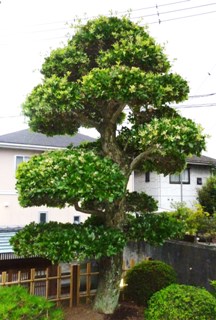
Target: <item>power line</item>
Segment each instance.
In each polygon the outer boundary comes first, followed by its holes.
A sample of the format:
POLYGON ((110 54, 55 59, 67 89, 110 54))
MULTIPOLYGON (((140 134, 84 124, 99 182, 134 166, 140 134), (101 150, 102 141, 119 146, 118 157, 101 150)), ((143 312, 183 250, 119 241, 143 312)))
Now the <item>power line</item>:
MULTIPOLYGON (((189 2, 192 0, 184 0, 182 1, 177 1, 169 3, 158 5, 157 4, 153 6, 142 8, 134 9, 132 10, 133 12, 138 11, 144 10, 153 9, 160 7, 168 6, 177 4, 185 2, 189 2)), ((119 12, 120 14, 125 13, 127 13, 127 11, 122 11, 124 12, 119 12)))
POLYGON ((177 17, 168 19, 162 20, 157 21, 148 23, 146 24, 153 24, 172 21, 183 19, 189 18, 193 17, 200 16, 208 14, 211 14, 216 12, 216 10, 215 10, 213 11, 212 11, 200 13, 195 14, 186 16, 177 17))
MULTIPOLYGON (((159 19, 160 20, 156 21, 145 23, 145 25, 158 24, 166 22, 175 21, 182 19, 191 18, 193 17, 205 15, 215 13, 216 11, 216 10, 213 10, 213 11, 198 13, 191 15, 176 17, 163 20, 159 19)), ((68 35, 64 35, 64 36, 55 37, 43 38, 37 39, 33 39, 33 41, 40 41, 49 40, 60 39, 64 39, 68 38, 68 35)), ((37 32, 46 32, 53 31, 50 29, 48 30, 41 30, 37 32)), ((0 43, 0 46, 5 46, 8 44, 6 43, 0 43)), ((68 30, 65 28, 59 28, 54 31, 58 30, 62 30, 63 29, 68 30)), ((27 38, 24 40, 28 40, 31 38, 27 38)), ((30 32, 29 34, 31 34, 30 32)))
POLYGON ((198 91, 200 89, 209 77, 210 75, 211 77, 212 72, 216 66, 216 64, 214 64, 210 69, 207 74, 207 75, 204 79, 200 84, 198 88, 195 90, 198 91))
POLYGON ((168 14, 182 11, 198 9, 198 8, 214 5, 216 5, 216 3, 209 3, 211 4, 198 5, 200 6, 187 7, 173 10, 161 12, 156 12, 158 13, 144 15, 137 17, 133 17, 130 19, 135 19, 144 18, 152 16, 159 16, 164 14, 168 14))
POLYGON ((211 96, 216 95, 216 93, 209 93, 207 94, 193 95, 189 96, 189 98, 200 98, 207 97, 211 96))
MULTIPOLYGON (((152 14, 142 15, 138 17, 132 17, 131 15, 130 19, 134 19, 145 18, 151 16, 159 16, 163 14, 167 14, 176 12, 189 10, 194 9, 192 10, 199 8, 214 5, 216 5, 216 3, 208 3, 210 4, 205 4, 197 6, 181 8, 179 9, 169 11, 159 12, 152 14)), ((185 2, 189 2, 192 0, 185 0, 183 1, 178 1, 154 6, 136 9, 131 10, 130 13, 137 11, 145 10, 150 9, 154 9, 165 6, 168 6, 185 2)), ((22 33, 29 34, 45 32, 51 32, 61 30, 68 30, 68 28, 64 27, 52 29, 45 29, 27 32, 25 31, 22 33)), ((176 17, 168 19, 162 21, 160 22, 165 22, 193 16, 211 13, 216 12, 214 11, 210 11, 212 12, 197 13, 193 15, 181 17, 176 17)), ((31 27, 43 25, 55 24, 60 23, 65 23, 66 25, 66 21, 55 21, 57 22, 53 22, 41 24, 31 25, 31 27)), ((86 17, 80 20, 88 20, 92 18, 95 18, 95 16, 91 16, 93 17, 86 17)), ((127 11, 123 11, 118 13, 117 14, 117 15, 121 15, 121 14, 126 12, 127 11)), ((71 19, 69 19, 74 21, 78 19, 75 17, 71 19)), ((158 21, 153 22, 147 23, 148 24, 158 23, 158 21)))
MULTIPOLYGON (((128 13, 145 10, 154 9, 158 7, 160 7, 169 6, 186 2, 190 2, 192 0, 183 0, 181 1, 177 1, 164 4, 151 6, 147 7, 139 8, 135 9, 131 9, 118 12, 117 13, 118 15, 126 13, 128 13)), ((68 23, 67 22, 66 20, 64 20, 59 21, 55 21, 43 23, 36 24, 30 25, 31 27, 38 26, 54 24, 64 23, 68 23)), ((76 21, 77 19, 86 20, 95 18, 97 16, 91 16, 83 18, 82 18, 75 16, 74 17, 67 19, 70 21, 76 21)), ((26 27, 29 27, 29 25, 26 25, 26 27)))
POLYGON ((180 109, 180 108, 184 109, 191 108, 201 108, 212 107, 216 107, 216 102, 211 102, 213 103, 196 104, 186 105, 188 104, 183 105, 185 104, 179 105, 173 105, 169 107, 171 107, 180 109))
POLYGON ((21 115, 8 115, 4 116, 0 116, 0 119, 13 118, 24 117, 21 115))

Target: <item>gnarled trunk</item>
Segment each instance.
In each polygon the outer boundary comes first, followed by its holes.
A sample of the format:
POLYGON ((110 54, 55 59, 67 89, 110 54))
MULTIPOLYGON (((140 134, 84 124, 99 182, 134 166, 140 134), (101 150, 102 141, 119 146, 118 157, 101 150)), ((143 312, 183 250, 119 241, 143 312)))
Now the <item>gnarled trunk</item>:
POLYGON ((97 290, 97 292, 94 303, 94 309, 99 312, 106 314, 112 314, 115 310, 118 305, 119 298, 120 292, 120 282, 122 275, 122 261, 123 253, 121 252, 115 256, 111 257, 106 257, 101 259, 99 267, 100 274, 99 283, 97 290))

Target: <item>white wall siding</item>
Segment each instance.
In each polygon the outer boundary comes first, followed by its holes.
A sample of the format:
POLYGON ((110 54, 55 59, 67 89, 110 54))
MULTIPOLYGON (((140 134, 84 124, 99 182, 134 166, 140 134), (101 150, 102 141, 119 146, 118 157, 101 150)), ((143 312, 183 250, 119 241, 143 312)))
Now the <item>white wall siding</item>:
POLYGON ((15 188, 16 179, 15 178, 15 163, 16 155, 31 156, 39 153, 38 151, 28 150, 21 150, 1 148, 0 151, 0 227, 11 227, 18 226, 22 227, 31 222, 39 222, 40 212, 47 212, 47 222, 52 221, 56 221, 65 223, 68 222, 73 223, 74 219, 74 216, 80 216, 80 222, 84 222, 88 215, 77 211, 72 207, 67 207, 62 209, 54 208, 48 208, 45 206, 39 207, 35 207, 23 208, 19 205, 18 200, 17 194, 15 188))
POLYGON ((140 192, 144 192, 152 196, 155 200, 159 201, 160 189, 160 180, 158 174, 154 173, 156 172, 151 172, 150 175, 150 180, 149 182, 145 182, 145 174, 141 173, 136 171, 134 174, 134 191, 140 192))
POLYGON ((210 175, 210 168, 206 166, 196 165, 190 165, 190 184, 183 184, 181 189, 181 184, 171 184, 170 181, 169 175, 165 176, 161 174, 159 175, 156 173, 150 173, 150 182, 145 182, 145 174, 137 172, 135 174, 135 191, 139 192, 143 191, 152 196, 158 201, 158 205, 161 210, 171 210, 174 204, 181 201, 181 199, 186 203, 188 207, 194 207, 195 203, 197 203, 197 189, 201 188, 202 186, 210 175), (197 185, 197 178, 202 178, 202 185, 197 185))

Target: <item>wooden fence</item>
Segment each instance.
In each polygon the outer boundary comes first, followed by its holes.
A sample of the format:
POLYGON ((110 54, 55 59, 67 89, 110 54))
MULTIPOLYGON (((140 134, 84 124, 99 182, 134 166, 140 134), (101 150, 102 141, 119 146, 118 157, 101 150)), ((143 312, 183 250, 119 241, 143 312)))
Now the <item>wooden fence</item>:
POLYGON ((10 270, 0 273, 0 286, 21 285, 27 288, 30 294, 43 296, 50 300, 56 302, 58 306, 64 301, 68 302, 69 306, 78 305, 83 298, 87 304, 93 295, 95 295, 99 272, 98 271, 93 264, 89 262, 84 265, 53 266, 43 269, 37 269, 35 268, 18 271, 14 270, 10 270))
MULTIPOLYGON (((0 273, 0 286, 21 285, 27 288, 30 294, 43 296, 51 301, 55 302, 58 306, 65 303, 71 307, 81 304, 80 302, 88 304, 96 294, 99 277, 99 272, 97 262, 88 262, 81 264, 64 264, 57 266, 50 266, 46 268, 36 268, 17 270, 8 270, 0 273)), ((134 261, 132 258, 127 265, 123 262, 123 273, 122 277, 124 277, 126 270, 134 265, 134 261)))

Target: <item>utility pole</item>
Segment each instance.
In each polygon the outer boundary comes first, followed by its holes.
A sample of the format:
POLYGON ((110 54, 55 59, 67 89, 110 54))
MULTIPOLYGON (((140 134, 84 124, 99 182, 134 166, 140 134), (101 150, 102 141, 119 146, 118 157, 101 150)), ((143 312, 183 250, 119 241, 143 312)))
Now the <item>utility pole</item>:
POLYGON ((182 171, 180 174, 180 193, 181 205, 183 202, 183 186, 182 175, 182 171))

